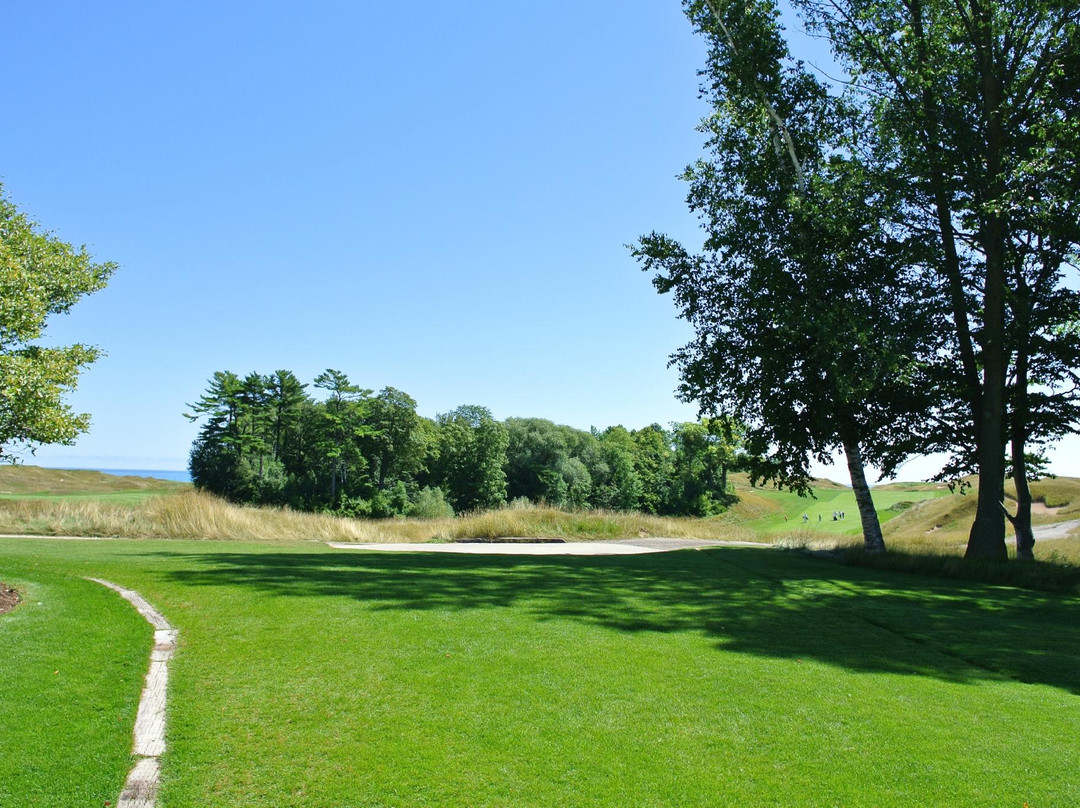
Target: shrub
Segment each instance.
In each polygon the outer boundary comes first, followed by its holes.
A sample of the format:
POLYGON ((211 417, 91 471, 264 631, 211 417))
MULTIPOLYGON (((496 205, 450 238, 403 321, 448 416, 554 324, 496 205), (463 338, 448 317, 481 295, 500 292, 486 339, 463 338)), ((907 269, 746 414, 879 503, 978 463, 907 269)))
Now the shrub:
POLYGON ((446 501, 444 492, 438 487, 424 487, 417 494, 414 501, 409 505, 406 513, 409 517, 425 519, 436 519, 453 517, 454 513, 451 505, 446 501))

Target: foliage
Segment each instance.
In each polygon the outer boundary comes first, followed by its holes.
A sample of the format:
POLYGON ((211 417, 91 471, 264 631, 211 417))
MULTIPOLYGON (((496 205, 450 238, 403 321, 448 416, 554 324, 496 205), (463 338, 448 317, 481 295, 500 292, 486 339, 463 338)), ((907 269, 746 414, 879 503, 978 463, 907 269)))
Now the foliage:
POLYGON ((739 434, 741 426, 734 418, 705 418, 699 423, 676 424, 673 431, 675 447, 673 466, 672 511, 700 516, 710 516, 721 512, 736 500, 733 487, 728 484, 728 472, 741 470, 745 458, 741 451, 742 440, 739 434))
POLYGON ((454 513, 453 508, 446 500, 443 492, 440 488, 423 487, 417 494, 414 502, 410 504, 406 512, 409 517, 420 519, 443 519, 453 517, 454 513))
POLYGON ((506 502, 506 475, 504 470, 508 440, 506 428, 493 419, 488 409, 474 405, 464 405, 449 413, 441 414, 436 417, 437 439, 431 464, 432 478, 440 481, 448 500, 457 512, 488 509, 500 506, 506 502))
POLYGON ((102 289, 116 268, 114 263, 94 263, 84 246, 77 249, 36 225, 6 197, 0 184, 0 460, 15 461, 21 451, 34 451, 39 444, 71 444, 90 424, 89 414, 76 414, 63 398, 75 388, 79 374, 101 355, 98 349, 81 343, 59 348, 39 345, 50 316, 67 313, 81 297, 102 289))
POLYGON ((324 401, 314 400, 291 371, 279 370, 268 376, 215 371, 204 394, 188 407, 187 419, 201 423, 188 460, 194 486, 240 503, 283 505, 302 510, 323 510, 356 517, 380 518, 410 514, 441 514, 447 504, 457 513, 496 508, 515 498, 562 508, 595 508, 666 515, 713 515, 732 503, 726 475, 746 462, 741 425, 730 419, 707 419, 698 424, 673 424, 670 432, 657 424, 631 432, 620 426, 589 432, 538 418, 510 418, 500 423, 483 407, 468 404, 430 420, 418 415, 414 398, 390 386, 375 394, 352 383, 342 371, 328 370, 315 379, 314 388, 325 392, 324 401))
MULTIPOLYGON (((1017 528, 1030 530, 1030 497, 1024 492, 1028 451, 1077 428, 1080 412, 1077 370, 1080 352, 1075 341, 1062 337, 1064 325, 1076 319, 1080 293, 1064 284, 1064 270, 1076 267, 1080 225, 1076 202, 1080 185, 1080 128, 1076 114, 1080 88, 1076 57, 1080 36, 1080 11, 1075 4, 1022 0, 901 3, 896 0, 795 0, 811 28, 826 34, 853 83, 848 99, 871 117, 881 140, 892 145, 893 158, 888 165, 891 185, 907 194, 903 229, 934 249, 930 267, 951 317, 940 346, 947 376, 939 383, 955 400, 942 408, 927 438, 955 454, 948 473, 978 470, 981 482, 978 506, 967 546, 970 556, 1004 559, 1003 483, 1006 471, 1004 444, 1010 442, 1012 473, 1020 493, 1017 528)), ((1030 542, 1021 542, 1021 550, 1030 557, 1030 542)))
POLYGON ((687 2, 687 14, 711 45, 702 90, 713 109, 700 128, 707 136, 708 157, 687 168, 688 202, 707 232, 703 255, 692 255, 675 241, 655 233, 641 239, 634 251, 660 292, 673 294, 681 316, 693 325, 695 338, 672 356, 681 373, 680 396, 698 402, 702 410, 745 421, 755 474, 801 491, 809 489, 811 460, 826 460, 843 447, 858 492, 867 545, 884 548, 863 469, 864 461, 875 462, 888 476, 913 448, 910 437, 929 405, 918 363, 933 352, 930 338, 941 312, 911 269, 920 266, 921 255, 890 228, 904 201, 882 179, 868 122, 788 54, 772 0, 753 3, 687 2))
POLYGON ((861 472, 864 459, 890 473, 910 452, 952 451, 945 477, 977 469, 983 482, 968 553, 1005 558, 1003 510, 1004 444, 1011 441, 1011 469, 1018 489, 1017 542, 1030 558, 1030 499, 1024 483, 1038 472, 1038 449, 1080 423, 1080 346, 1065 335, 1080 306, 1080 294, 1062 284, 1066 267, 1075 266, 1080 230, 1075 202, 1080 185, 1080 131, 1075 116, 1080 76, 1074 68, 1080 14, 1074 6, 1018 0, 998 4, 848 0, 796 0, 795 5, 813 30, 826 34, 849 80, 826 84, 789 56, 774 1, 685 0, 686 14, 711 44, 702 89, 714 111, 703 123, 709 156, 687 170, 690 203, 708 233, 704 255, 694 256, 663 235, 646 236, 635 252, 695 328, 697 338, 674 356, 683 377, 682 395, 700 401, 703 411, 734 414, 748 422, 750 449, 766 462, 760 472, 796 487, 806 486, 809 457, 824 458, 843 445, 865 522, 874 512, 861 472))

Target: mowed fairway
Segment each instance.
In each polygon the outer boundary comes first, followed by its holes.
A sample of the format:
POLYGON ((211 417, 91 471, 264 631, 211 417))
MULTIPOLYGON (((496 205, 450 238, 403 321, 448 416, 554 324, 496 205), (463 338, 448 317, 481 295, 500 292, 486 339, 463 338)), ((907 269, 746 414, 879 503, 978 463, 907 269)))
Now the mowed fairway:
MULTIPOLYGON (((28 601, 0 620, 5 666, 21 669, 19 693, 0 683, 5 742, 0 749, 0 803, 15 805, 100 804, 100 789, 80 795, 61 763, 49 764, 62 801, 48 801, 29 772, 42 746, 25 749, 20 737, 63 738, 75 714, 103 706, 133 715, 130 677, 103 678, 77 661, 96 658, 106 644, 100 623, 122 636, 118 649, 149 642, 145 624, 118 618, 81 576, 100 576, 141 592, 181 630, 181 645, 171 667, 168 748, 164 761, 163 806, 501 806, 842 805, 1071 806, 1080 802, 1080 599, 837 566, 790 552, 735 548, 623 557, 514 557, 334 552, 317 545, 266 546, 223 542, 64 541, 0 539, 0 578, 24 588, 28 601), (71 592, 84 596, 87 632, 65 634, 72 679, 98 698, 71 699, 55 683, 55 658, 43 665, 18 637, 71 592), (35 687, 50 696, 23 708, 35 687)), ((119 788, 127 769, 112 751, 101 760, 119 788)))

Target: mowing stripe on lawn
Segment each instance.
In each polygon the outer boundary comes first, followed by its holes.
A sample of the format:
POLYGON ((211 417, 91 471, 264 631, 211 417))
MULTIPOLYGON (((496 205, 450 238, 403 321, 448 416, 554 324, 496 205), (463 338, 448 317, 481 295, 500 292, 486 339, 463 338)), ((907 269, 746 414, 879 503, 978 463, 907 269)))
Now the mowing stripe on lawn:
POLYGON ((168 671, 168 663, 175 649, 178 631, 138 593, 103 579, 90 578, 90 580, 114 590, 131 603, 154 629, 154 646, 151 652, 149 669, 139 704, 133 734, 133 753, 138 759, 129 774, 116 808, 154 808, 160 780, 160 756, 165 752, 165 713, 168 671))

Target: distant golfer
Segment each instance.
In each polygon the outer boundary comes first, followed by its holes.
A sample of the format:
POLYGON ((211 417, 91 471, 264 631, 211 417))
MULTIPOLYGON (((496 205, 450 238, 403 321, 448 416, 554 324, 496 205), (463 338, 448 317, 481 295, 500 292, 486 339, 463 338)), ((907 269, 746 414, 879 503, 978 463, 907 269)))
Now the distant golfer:
POLYGON ((808 523, 809 519, 808 515, 809 514, 805 513, 802 516, 802 520, 804 524, 808 523))

